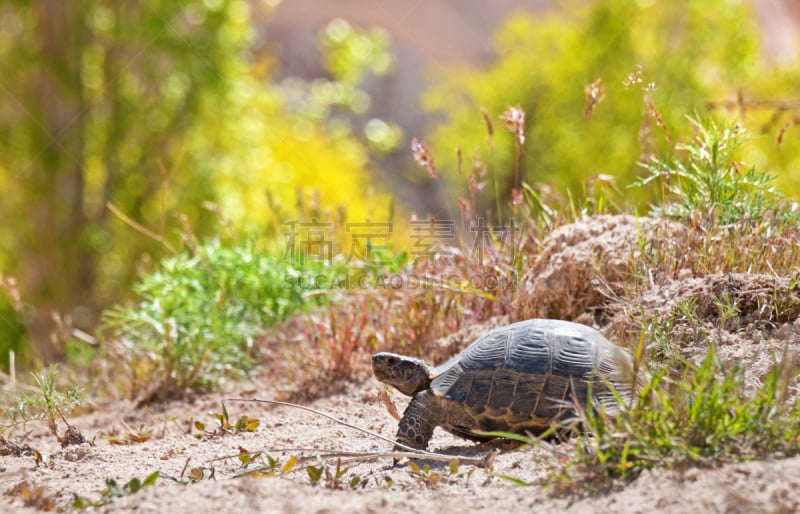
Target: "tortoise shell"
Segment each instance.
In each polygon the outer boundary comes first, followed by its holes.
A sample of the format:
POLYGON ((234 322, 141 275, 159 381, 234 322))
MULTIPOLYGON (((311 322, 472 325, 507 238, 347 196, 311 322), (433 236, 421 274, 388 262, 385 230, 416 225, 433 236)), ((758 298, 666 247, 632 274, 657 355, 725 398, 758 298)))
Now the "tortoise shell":
POLYGON ((607 340, 600 332, 584 325, 558 320, 533 319, 493 329, 480 337, 461 353, 432 370, 430 388, 434 395, 443 399, 443 408, 462 412, 475 421, 467 426, 442 426, 461 435, 472 430, 540 433, 569 413, 574 416, 576 404, 586 409, 590 382, 593 397, 600 402, 606 411, 614 411, 618 406, 615 396, 607 386, 611 383, 621 397, 629 397, 632 377, 632 359, 626 351, 607 340))

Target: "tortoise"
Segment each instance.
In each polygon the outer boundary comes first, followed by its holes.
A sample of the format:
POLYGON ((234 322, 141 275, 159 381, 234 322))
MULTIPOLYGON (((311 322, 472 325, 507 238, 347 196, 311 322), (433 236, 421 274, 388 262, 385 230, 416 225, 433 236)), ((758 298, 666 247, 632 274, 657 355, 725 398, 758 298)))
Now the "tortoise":
POLYGON ((581 324, 561 320, 531 319, 493 329, 478 338, 462 352, 435 368, 421 359, 385 352, 375 354, 371 360, 375 378, 412 398, 400 421, 396 439, 398 443, 422 450, 426 448, 435 427, 440 426, 454 435, 474 440, 482 440, 492 438, 475 432, 496 431, 540 435, 555 424, 577 417, 577 405, 582 408, 603 406, 604 411, 613 414, 619 410, 618 399, 630 399, 633 376, 632 358, 628 352, 605 338, 599 331, 581 324), (593 402, 587 405, 590 382, 593 402))

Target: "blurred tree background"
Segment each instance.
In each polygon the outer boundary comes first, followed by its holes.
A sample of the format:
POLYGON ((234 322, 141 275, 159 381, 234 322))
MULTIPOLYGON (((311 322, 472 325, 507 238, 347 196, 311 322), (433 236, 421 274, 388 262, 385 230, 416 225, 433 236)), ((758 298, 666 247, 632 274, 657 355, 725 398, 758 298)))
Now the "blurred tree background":
POLYGON ((114 2, 102 0, 6 2, 0 7, 0 181, 5 195, 0 210, 6 222, 0 230, 0 271, 7 294, 0 294, 0 354, 16 349, 18 361, 33 358, 47 362, 61 357, 73 327, 91 332, 103 310, 122 298, 132 281, 150 268, 152 261, 179 249, 189 229, 198 239, 211 234, 254 233, 268 246, 281 236, 281 224, 302 210, 323 219, 386 217, 390 198, 370 185, 366 171, 370 149, 387 150, 399 136, 391 124, 367 142, 356 136, 343 112, 368 110, 369 100, 357 87, 364 70, 377 73, 391 65, 384 34, 355 31, 345 24, 333 25, 322 37, 330 62, 330 79, 309 83, 270 84, 273 60, 255 44, 250 3, 240 0, 114 2), (355 45, 359 48, 357 60, 341 50, 355 45), (217 212, 235 233, 222 231, 217 212))
MULTIPOLYGON (((11 0, 0 5, 0 184, 2 188, 0 249, 0 356, 14 349, 19 358, 51 361, 60 358, 73 327, 92 333, 102 311, 124 298, 132 282, 154 268, 156 261, 180 250, 187 240, 218 237, 234 244, 246 234, 257 237, 265 252, 278 253, 283 244, 283 223, 301 216, 333 222, 398 219, 391 196, 374 177, 371 157, 406 148, 401 130, 389 120, 369 118, 370 98, 360 87, 365 75, 385 73, 392 65, 389 37, 379 29, 358 29, 339 19, 330 23, 318 39, 328 76, 314 80, 275 79, 275 60, 253 29, 254 8, 269 10, 271 4, 231 0, 113 2, 109 0, 11 0)), ((782 190, 791 195, 800 192, 798 140, 790 129, 798 68, 770 68, 763 58, 751 3, 733 0, 700 0, 676 3, 646 1, 598 0, 569 6, 546 16, 519 15, 509 19, 493 41, 497 57, 487 69, 435 69, 423 105, 442 117, 427 136, 450 196, 467 196, 468 173, 485 183, 497 172, 504 205, 510 199, 516 158, 513 134, 499 129, 488 135, 480 110, 495 124, 510 104, 527 113, 520 179, 539 188, 553 186, 556 196, 571 191, 575 197, 612 195, 623 207, 642 206, 655 192, 625 190, 641 172, 639 160, 660 153, 667 141, 662 127, 687 127, 685 116, 706 109, 706 102, 726 100, 714 112, 743 119, 751 132, 765 131, 746 157, 761 168, 777 172, 782 190), (461 148, 465 171, 459 177, 456 148, 461 148), (789 128, 780 150, 776 140, 781 128, 789 128)))
POLYGON ((524 15, 513 16, 498 32, 494 42, 497 58, 488 69, 450 69, 435 73, 434 84, 424 98, 428 109, 442 113, 447 120, 434 128, 430 138, 439 163, 462 194, 467 194, 467 173, 457 176, 456 147, 461 147, 467 172, 476 154, 481 158, 476 174, 491 190, 492 168, 499 175, 504 199, 512 187, 515 153, 512 133, 501 130, 490 139, 480 115, 483 107, 494 121, 510 105, 519 105, 527 115, 521 179, 544 188, 563 198, 568 190, 574 198, 616 196, 624 206, 653 199, 653 192, 629 190, 625 187, 643 172, 638 162, 661 153, 668 140, 660 124, 673 132, 685 132, 690 125, 687 116, 708 111, 708 102, 719 102, 713 113, 739 119, 758 140, 748 148, 747 160, 778 175, 779 184, 788 195, 800 193, 800 174, 793 172, 800 164, 799 141, 790 131, 779 149, 777 142, 781 127, 797 114, 796 87, 800 74, 796 66, 778 68, 769 64, 760 47, 759 28, 751 1, 707 0, 673 3, 645 1, 605 0, 583 3, 545 17, 524 15))

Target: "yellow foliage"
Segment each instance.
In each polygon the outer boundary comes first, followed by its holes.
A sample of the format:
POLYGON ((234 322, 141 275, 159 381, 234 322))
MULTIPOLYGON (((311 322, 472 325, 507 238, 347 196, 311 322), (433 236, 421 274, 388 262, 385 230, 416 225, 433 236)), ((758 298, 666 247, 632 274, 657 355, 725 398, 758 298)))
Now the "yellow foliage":
MULTIPOLYGON (((326 120, 300 115, 284 106, 285 99, 273 89, 251 84, 235 92, 234 101, 238 108, 228 111, 218 123, 217 140, 219 152, 212 163, 206 163, 215 195, 223 213, 236 229, 258 234, 267 240, 281 240, 284 224, 294 220, 328 222, 333 224, 332 231, 342 245, 346 222, 391 221, 391 195, 374 187, 371 181, 365 147, 353 135, 348 124, 332 124, 326 120)), ((206 133, 199 141, 208 142, 206 133)))

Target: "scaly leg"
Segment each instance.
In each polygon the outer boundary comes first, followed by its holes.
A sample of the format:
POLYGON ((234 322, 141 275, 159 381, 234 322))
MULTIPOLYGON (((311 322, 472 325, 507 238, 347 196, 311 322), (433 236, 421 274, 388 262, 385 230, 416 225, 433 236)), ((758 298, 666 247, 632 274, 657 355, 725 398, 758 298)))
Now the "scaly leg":
POLYGON ((440 406, 437 398, 429 391, 423 391, 413 398, 406 409, 399 423, 397 435, 397 442, 418 449, 425 450, 435 427, 441 423, 440 406))

